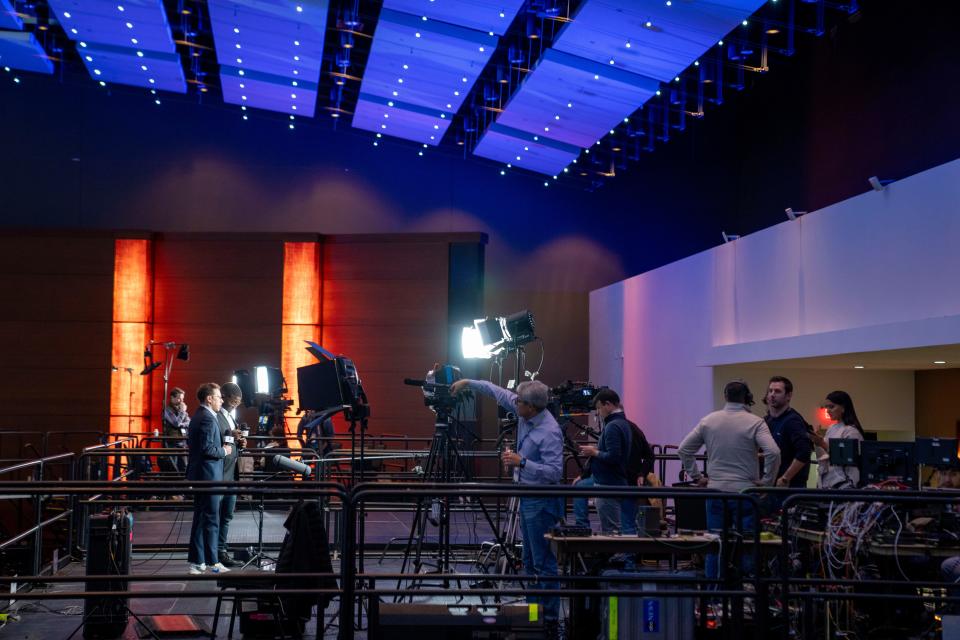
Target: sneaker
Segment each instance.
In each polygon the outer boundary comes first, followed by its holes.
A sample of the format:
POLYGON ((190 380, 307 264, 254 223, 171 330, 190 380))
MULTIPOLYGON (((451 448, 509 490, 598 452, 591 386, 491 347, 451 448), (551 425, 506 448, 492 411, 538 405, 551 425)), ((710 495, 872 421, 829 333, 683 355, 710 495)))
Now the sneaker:
POLYGON ((203 574, 206 568, 206 565, 202 563, 200 564, 188 563, 188 573, 191 575, 198 575, 203 574))
POLYGON ((231 570, 225 566, 220 562, 218 562, 210 567, 213 573, 223 573, 228 572, 231 570))

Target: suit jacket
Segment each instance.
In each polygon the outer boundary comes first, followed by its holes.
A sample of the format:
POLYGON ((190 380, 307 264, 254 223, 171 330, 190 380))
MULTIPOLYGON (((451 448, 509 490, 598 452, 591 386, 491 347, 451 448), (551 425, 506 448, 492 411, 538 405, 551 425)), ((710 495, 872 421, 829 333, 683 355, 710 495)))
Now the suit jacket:
POLYGON ((185 477, 189 480, 219 481, 223 480, 223 460, 225 453, 223 446, 219 423, 215 415, 208 408, 201 406, 195 412, 189 424, 187 441, 188 445, 188 463, 185 477))
MULTIPOLYGON (((239 456, 239 450, 234 440, 231 454, 224 457, 223 462, 223 478, 226 480, 238 480, 238 473, 237 460, 239 456)), ((225 437, 229 432, 233 431, 233 426, 222 408, 217 417, 219 430, 221 437, 221 441, 225 441, 225 437)))

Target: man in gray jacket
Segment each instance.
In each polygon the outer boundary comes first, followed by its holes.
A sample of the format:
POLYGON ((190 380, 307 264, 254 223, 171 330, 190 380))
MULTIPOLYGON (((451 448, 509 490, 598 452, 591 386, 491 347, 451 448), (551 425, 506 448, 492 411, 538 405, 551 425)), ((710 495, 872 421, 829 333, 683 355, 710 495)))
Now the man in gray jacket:
MULTIPOLYGON (((755 403, 746 382, 736 380, 728 383, 724 389, 725 407, 705 416, 680 444, 678 453, 685 472, 698 486, 728 492, 738 492, 750 487, 773 486, 780 463, 780 452, 763 418, 752 413, 748 407, 755 403), (708 476, 701 473, 693 457, 702 447, 706 448, 708 476), (758 451, 764 455, 764 474, 758 478, 758 451)), ((724 509, 730 510, 732 526, 745 535, 753 532, 755 525, 755 514, 749 502, 740 501, 706 500, 707 524, 710 531, 720 531, 723 525, 724 509)), ((706 561, 706 576, 713 579, 719 575, 716 554, 708 554, 706 561)))

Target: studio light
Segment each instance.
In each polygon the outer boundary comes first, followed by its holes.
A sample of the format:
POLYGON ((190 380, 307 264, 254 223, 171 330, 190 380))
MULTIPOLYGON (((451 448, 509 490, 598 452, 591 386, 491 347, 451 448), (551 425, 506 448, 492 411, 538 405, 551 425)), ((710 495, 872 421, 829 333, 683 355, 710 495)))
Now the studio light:
POLYGON ((884 190, 886 186, 895 180, 882 180, 875 176, 871 176, 868 180, 869 184, 874 191, 880 192, 884 190))
POLYGON ((142 376, 148 375, 163 364, 163 361, 154 361, 152 351, 149 347, 144 350, 143 356, 144 358, 144 367, 140 374, 142 376))
POLYGON ((807 214, 809 212, 803 211, 795 211, 789 207, 784 210, 789 220, 795 220, 799 217, 807 214))
POLYGON ((462 350, 462 354, 465 359, 488 359, 493 355, 489 347, 484 346, 479 330, 475 327, 464 327, 462 330, 461 342, 462 350))
POLYGON ((286 387, 284 378, 279 368, 266 366, 256 366, 254 369, 254 392, 261 395, 278 396, 286 391, 286 387))
POLYGON ((503 321, 504 332, 508 340, 515 346, 519 346, 527 343, 535 339, 535 324, 533 314, 528 310, 524 310, 506 317, 503 321))
POLYGON ((489 348, 493 348, 499 345, 504 339, 504 332, 502 327, 500 318, 487 318, 483 319, 478 319, 474 321, 474 325, 483 346, 489 348))

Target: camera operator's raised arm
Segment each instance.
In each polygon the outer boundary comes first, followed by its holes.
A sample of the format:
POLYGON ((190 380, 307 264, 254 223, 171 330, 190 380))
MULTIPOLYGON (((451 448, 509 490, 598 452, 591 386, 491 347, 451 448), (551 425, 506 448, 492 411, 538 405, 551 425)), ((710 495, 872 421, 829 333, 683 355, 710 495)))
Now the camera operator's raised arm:
POLYGON ((467 389, 469 389, 484 395, 494 398, 500 406, 509 412, 517 413, 518 409, 517 404, 517 394, 509 390, 500 387, 490 382, 475 380, 463 379, 455 382, 450 388, 451 394, 458 394, 467 389))

